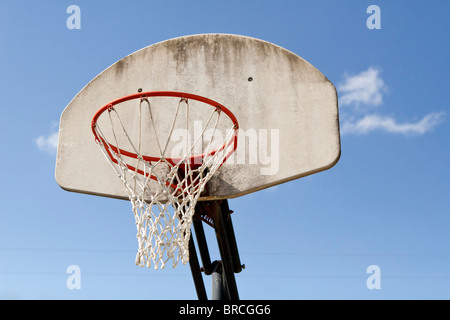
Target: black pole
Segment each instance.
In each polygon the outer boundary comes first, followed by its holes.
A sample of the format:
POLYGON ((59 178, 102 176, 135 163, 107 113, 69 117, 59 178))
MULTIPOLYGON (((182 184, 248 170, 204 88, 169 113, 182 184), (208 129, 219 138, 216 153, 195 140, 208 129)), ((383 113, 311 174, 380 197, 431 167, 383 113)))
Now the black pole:
POLYGON ((203 280, 199 263, 197 254, 195 248, 194 242, 191 235, 189 242, 189 263, 197 294, 199 300, 208 300, 207 296, 206 291, 203 280))
POLYGON ((205 275, 210 275, 212 271, 210 270, 212 269, 211 264, 211 260, 204 231, 203 225, 202 221, 194 216, 193 223, 200 255, 202 262, 205 275))
POLYGON ((207 299, 206 293, 201 272, 212 276, 212 300, 239 300, 235 274, 241 272, 242 268, 238 250, 234 231, 231 219, 231 212, 229 208, 227 200, 216 200, 197 203, 196 208, 196 214, 193 219, 193 225, 195 232, 200 255, 203 265, 203 271, 200 267, 192 236, 190 240, 190 263, 196 289, 199 300, 203 300, 207 299), (217 261, 211 262, 202 221, 213 227, 215 231, 221 258, 221 261, 217 261))
POLYGON ((225 280, 225 286, 227 290, 228 295, 231 300, 239 300, 239 298, 236 281, 234 274, 232 256, 226 232, 225 225, 222 214, 220 206, 220 201, 213 201, 213 212, 214 226, 218 243, 220 253, 222 260, 223 275, 225 280))
POLYGON ((221 201, 220 207, 223 218, 225 229, 232 258, 233 265, 233 269, 235 273, 241 273, 243 266, 241 263, 238 249, 235 235, 231 217, 232 212, 229 208, 228 202, 226 199, 221 201))

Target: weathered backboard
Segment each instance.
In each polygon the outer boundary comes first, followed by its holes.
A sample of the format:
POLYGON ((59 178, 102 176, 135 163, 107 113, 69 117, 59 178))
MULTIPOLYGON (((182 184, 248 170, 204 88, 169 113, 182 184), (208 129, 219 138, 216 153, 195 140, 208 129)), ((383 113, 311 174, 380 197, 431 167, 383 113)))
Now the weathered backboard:
MULTIPOLYGON (((207 97, 223 105, 235 115, 239 123, 238 146, 234 154, 208 183, 208 193, 201 200, 232 198, 240 196, 328 169, 336 164, 340 156, 340 142, 337 94, 334 86, 325 76, 305 60, 290 51, 268 42, 244 36, 221 34, 201 34, 167 40, 142 49, 124 58, 108 68, 90 82, 68 105, 61 115, 56 169, 56 181, 65 190, 101 196, 128 199, 122 183, 108 163, 96 143, 91 128, 92 118, 99 109, 115 99, 137 93, 139 89, 146 91, 179 91, 207 97)), ((163 108, 157 121, 170 127, 174 111, 163 108)), ((146 146, 150 152, 157 146, 149 140, 146 146)))

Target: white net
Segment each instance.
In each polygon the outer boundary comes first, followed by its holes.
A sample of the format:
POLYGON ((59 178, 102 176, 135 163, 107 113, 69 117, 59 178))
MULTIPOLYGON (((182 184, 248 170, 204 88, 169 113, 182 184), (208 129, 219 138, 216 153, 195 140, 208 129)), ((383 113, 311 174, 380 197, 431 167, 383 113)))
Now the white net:
POLYGON ((174 118, 162 129, 157 127, 158 123, 154 114, 157 108, 153 108, 149 98, 144 96, 139 99, 138 115, 130 126, 123 119, 123 115, 118 111, 119 107, 111 105, 93 125, 93 129, 98 144, 109 162, 123 183, 131 202, 137 228, 138 250, 136 257, 136 265, 163 269, 170 260, 174 268, 180 260, 185 265, 189 260, 189 239, 191 235, 191 227, 195 206, 207 183, 235 149, 237 124, 222 116, 221 108, 209 106, 209 115, 202 129, 193 140, 186 139, 186 145, 181 156, 176 158, 170 157, 172 136, 181 114, 185 114, 184 129, 188 133, 191 126, 189 100, 179 96, 174 118), (225 138, 218 141, 214 138, 220 119, 227 119, 230 123, 225 138), (152 149, 158 151, 159 155, 146 156, 141 153, 148 141, 154 141, 152 149), (204 138, 207 130, 210 137, 207 142, 204 138), (161 132, 166 132, 166 137, 160 137, 161 132), (127 149, 122 148, 120 144, 126 145, 127 149), (152 134, 152 138, 143 136, 152 134), (134 136, 128 132, 133 130, 134 136))

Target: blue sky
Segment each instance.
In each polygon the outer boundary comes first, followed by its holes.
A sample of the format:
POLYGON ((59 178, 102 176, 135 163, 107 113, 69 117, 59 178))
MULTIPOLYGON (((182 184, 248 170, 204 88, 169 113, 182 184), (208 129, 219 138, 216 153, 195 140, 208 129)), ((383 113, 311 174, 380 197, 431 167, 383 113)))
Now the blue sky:
MULTIPOLYGON (((134 220, 129 202, 64 192, 56 183, 54 177, 58 123, 62 110, 88 82, 107 67, 130 53, 157 42, 185 35, 203 33, 228 33, 245 35, 275 43, 299 55, 314 65, 334 83, 339 93, 342 153, 339 163, 330 170, 241 198, 230 200, 236 236, 245 270, 236 276, 241 299, 450 299, 450 204, 448 193, 450 182, 450 136, 448 91, 450 67, 448 60, 450 53, 448 18, 450 3, 442 0, 420 1, 353 0, 339 1, 268 1, 264 0, 226 1, 42 1, 7 0, 0 3, 0 103, 2 112, 0 131, 2 178, 0 197, 0 299, 197 299, 188 266, 156 271, 134 266, 136 244, 134 220), (81 11, 81 29, 67 29, 67 7, 77 5, 81 11), (81 289, 68 290, 66 268, 77 265, 81 273, 81 289), (378 5, 381 13, 381 29, 368 29, 366 22, 371 15, 366 12, 369 5, 378 5), (369 290, 367 267, 379 266, 381 288, 369 290)), ((209 229, 212 258, 219 258, 209 229)), ((208 293, 211 279, 205 277, 208 293)))

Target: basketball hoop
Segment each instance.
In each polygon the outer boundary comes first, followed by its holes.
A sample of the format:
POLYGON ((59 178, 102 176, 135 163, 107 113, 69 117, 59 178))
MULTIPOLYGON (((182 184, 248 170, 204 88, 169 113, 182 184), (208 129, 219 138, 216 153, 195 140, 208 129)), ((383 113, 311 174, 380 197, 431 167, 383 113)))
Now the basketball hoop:
POLYGON ((190 232, 195 205, 204 191, 208 182, 237 148, 238 122, 232 112, 217 102, 197 95, 168 91, 159 91, 134 94, 112 101, 97 111, 92 120, 91 126, 96 141, 108 161, 124 184, 131 203, 136 222, 139 247, 136 257, 136 265, 144 267, 164 268, 166 263, 171 259, 175 268, 180 259, 184 265, 189 261, 189 246, 190 232), (175 156, 171 154, 171 143, 182 113, 185 113, 184 128, 187 134, 192 127, 190 101, 195 101, 203 107, 213 108, 207 116, 200 132, 192 139, 186 139, 186 145, 181 154, 175 156), (166 119, 169 125, 162 125, 162 120, 157 118, 157 108, 153 107, 152 99, 156 100, 163 97, 178 101, 173 119, 166 119), (214 135, 223 121, 227 131, 224 139, 217 141, 214 135), (134 100, 138 102, 138 109, 134 105, 130 112, 119 112, 120 106, 134 100), (144 154, 148 149, 149 140, 153 145, 150 150, 157 150, 157 154, 144 154), (208 130, 211 136, 207 141, 202 141, 208 130))

